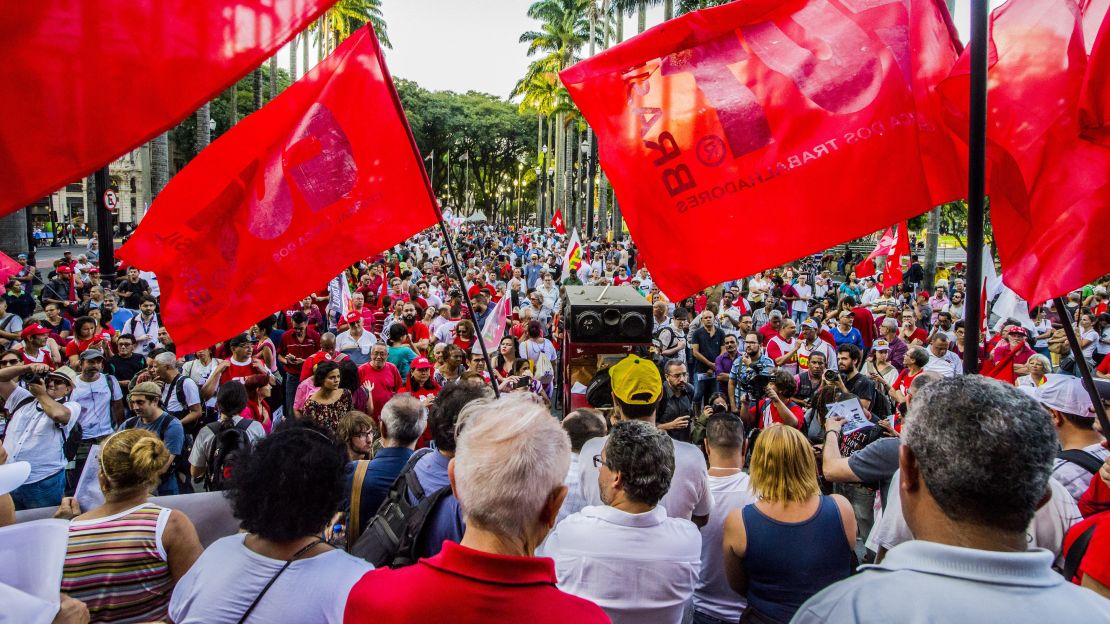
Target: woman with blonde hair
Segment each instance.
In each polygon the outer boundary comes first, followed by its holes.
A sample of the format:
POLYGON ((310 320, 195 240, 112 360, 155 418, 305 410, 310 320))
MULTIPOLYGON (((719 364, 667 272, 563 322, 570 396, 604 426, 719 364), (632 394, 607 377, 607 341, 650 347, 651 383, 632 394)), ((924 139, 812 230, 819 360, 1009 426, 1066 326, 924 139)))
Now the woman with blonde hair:
POLYGON ((757 502, 730 513, 725 523, 723 543, 726 575, 733 590, 747 598, 748 606, 740 622, 769 623, 788 622, 807 599, 831 584, 848 577, 854 567, 855 518, 850 502, 840 495, 822 496, 819 489, 813 450, 803 434, 796 429, 776 423, 767 428, 757 437, 751 458, 750 475, 751 488, 758 498, 757 502))
MULTIPOLYGON (((203 550, 193 525, 183 513, 150 503, 147 499, 174 458, 163 443, 153 432, 140 429, 127 429, 111 435, 101 446, 99 458, 99 483, 105 499, 104 505, 72 518, 61 591, 87 604, 92 621, 131 622, 162 621, 166 619, 169 601, 175 584, 191 567, 203 550)), ((80 513, 73 498, 64 499, 58 515, 67 516, 80 513)))

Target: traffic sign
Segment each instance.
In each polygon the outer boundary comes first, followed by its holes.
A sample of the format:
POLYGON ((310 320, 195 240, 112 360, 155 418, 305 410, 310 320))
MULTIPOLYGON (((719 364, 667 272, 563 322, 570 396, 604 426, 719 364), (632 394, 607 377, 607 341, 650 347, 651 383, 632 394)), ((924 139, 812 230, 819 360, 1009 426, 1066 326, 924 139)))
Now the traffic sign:
POLYGON ((104 192, 103 200, 104 198, 104 204, 109 212, 115 213, 118 205, 118 197, 113 189, 109 189, 104 192))

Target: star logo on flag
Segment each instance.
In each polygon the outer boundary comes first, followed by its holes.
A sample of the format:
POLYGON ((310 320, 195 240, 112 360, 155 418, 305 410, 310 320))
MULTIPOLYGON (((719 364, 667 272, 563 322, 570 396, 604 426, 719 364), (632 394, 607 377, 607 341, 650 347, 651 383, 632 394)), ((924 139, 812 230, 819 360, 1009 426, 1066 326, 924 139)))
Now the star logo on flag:
POLYGON ((562 225, 562 220, 557 216, 556 215, 555 222, 555 226, 557 227, 561 227, 562 225))

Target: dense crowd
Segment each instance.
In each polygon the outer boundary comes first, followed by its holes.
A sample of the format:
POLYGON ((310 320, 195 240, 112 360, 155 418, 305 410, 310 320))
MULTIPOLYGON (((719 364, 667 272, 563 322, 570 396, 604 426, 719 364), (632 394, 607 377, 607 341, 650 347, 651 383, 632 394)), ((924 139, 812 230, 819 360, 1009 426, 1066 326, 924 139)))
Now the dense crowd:
POLYGON ((355 264, 336 279, 219 343, 193 353, 180 353, 161 321, 156 276, 125 266, 112 284, 97 271, 95 246, 76 259, 68 252, 47 271, 22 263, 0 302, 0 436, 0 526, 14 523, 14 512, 53 507, 70 522, 59 609, 33 622, 381 622, 488 621, 672 623, 866 621, 1103 621, 1110 613, 1110 456, 1062 329, 1073 318, 1084 357, 1099 378, 1110 378, 1110 325, 1106 279, 1068 296, 1066 311, 1042 304, 1018 318, 967 319, 962 265, 938 268, 930 290, 915 256, 899 284, 855 278, 850 252, 821 254, 672 302, 659 290, 631 241, 586 241, 578 267, 565 261, 567 238, 547 232, 466 225, 454 229, 458 268, 435 231, 355 264), (628 285, 652 304, 652 342, 608 368, 609 396, 603 405, 572 410, 561 405, 564 285, 628 285), (241 531, 209 541, 167 495, 205 496, 228 506, 241 531), (987 366, 1011 371, 1004 381, 962 373, 965 327, 991 326, 978 347, 987 366))

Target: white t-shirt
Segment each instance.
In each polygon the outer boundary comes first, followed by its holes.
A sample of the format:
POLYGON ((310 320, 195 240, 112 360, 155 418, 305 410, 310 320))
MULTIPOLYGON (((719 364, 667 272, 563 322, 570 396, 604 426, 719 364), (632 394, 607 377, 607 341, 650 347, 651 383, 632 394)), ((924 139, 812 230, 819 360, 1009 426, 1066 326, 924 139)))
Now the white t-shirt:
POLYGON ((374 337, 372 332, 364 330, 357 340, 353 338, 348 330, 340 333, 336 337, 336 351, 340 352, 357 349, 364 355, 368 354, 377 341, 374 337))
POLYGON ((122 400, 123 396, 120 386, 115 379, 101 373, 98 378, 91 382, 85 382, 81 377, 77 378, 71 399, 81 405, 80 424, 82 428, 82 438, 87 439, 92 439, 111 434, 113 430, 111 415, 111 402, 122 400))
MULTIPOLYGON (((199 389, 204 386, 221 361, 216 358, 212 358, 207 365, 203 365, 199 360, 195 359, 185 363, 181 373, 193 380, 199 389)), ((205 402, 206 406, 214 408, 216 405, 216 398, 214 394, 209 400, 205 402)))
POLYGON ((796 313, 801 312, 808 312, 809 301, 813 294, 812 286, 808 285, 796 284, 792 286, 799 297, 806 297, 806 299, 799 299, 792 302, 792 311, 796 313))
POLYGON ((162 391, 162 405, 164 410, 182 418, 188 411, 190 406, 197 405, 201 402, 200 392, 196 382, 189 377, 179 374, 172 383, 167 382, 162 391), (183 395, 186 404, 182 405, 178 395, 183 395), (182 390, 176 389, 179 384, 182 390))
POLYGON ((66 466, 62 448, 64 437, 80 419, 81 406, 72 400, 62 405, 70 410, 71 417, 65 426, 60 426, 43 412, 37 400, 26 401, 17 411, 13 408, 33 396, 27 389, 16 386, 8 398, 4 406, 11 414, 3 444, 8 456, 8 462, 25 461, 31 464, 31 470, 26 483, 33 483, 55 474, 66 466))
MULTIPOLYGON (((690 519, 694 515, 705 516, 710 514, 713 504, 713 499, 709 487, 707 469, 702 452, 695 446, 687 442, 674 441, 675 468, 670 488, 660 502, 660 506, 666 509, 670 517, 690 519)), ((593 456, 600 454, 608 438, 606 436, 588 440, 583 446, 580 454, 583 459, 579 463, 579 485, 582 497, 586 505, 602 505, 598 483, 598 468, 594 467, 593 456)))
MULTIPOLYGON (((204 624, 237 622, 268 583, 286 562, 269 558, 249 550, 244 544, 246 533, 239 533, 216 541, 208 547, 185 575, 177 583, 169 604, 169 615, 176 624, 204 624)), ((310 622, 320 624, 341 624, 349 590, 373 566, 338 549, 320 555, 295 561, 282 573, 258 603, 250 617, 250 622, 310 622)))
MULTIPOLYGON (((1037 336, 1042 335, 1051 331, 1052 329, 1052 323, 1047 319, 1042 319, 1041 321, 1035 322, 1034 326, 1037 336)), ((1044 349, 1048 347, 1048 339, 1037 339, 1034 346, 1035 349, 1044 349)))
POLYGON ((731 589, 725 575, 722 544, 724 523, 730 513, 756 502, 757 498, 750 488, 749 474, 738 472, 727 476, 709 476, 709 486, 714 499, 714 506, 707 524, 700 529, 702 539, 701 556, 701 568, 693 599, 695 609, 708 615, 730 622, 736 622, 747 605, 746 600, 731 589))
POLYGON ((1090 329, 1079 334, 1080 343, 1081 341, 1086 340, 1092 341, 1086 346, 1082 350, 1084 357, 1089 359, 1093 358, 1094 353, 1099 341, 1100 337, 1097 331, 1093 329, 1090 329))

